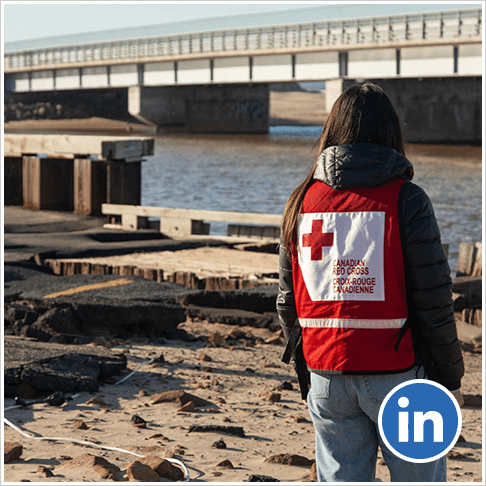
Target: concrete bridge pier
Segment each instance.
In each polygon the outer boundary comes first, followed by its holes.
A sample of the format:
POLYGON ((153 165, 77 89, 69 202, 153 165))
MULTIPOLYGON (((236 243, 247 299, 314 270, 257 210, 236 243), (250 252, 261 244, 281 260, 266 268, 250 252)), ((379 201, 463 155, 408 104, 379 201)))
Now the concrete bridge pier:
POLYGON ((223 84, 222 85, 149 87, 135 86, 128 88, 128 110, 131 115, 143 122, 158 126, 161 131, 181 131, 205 133, 268 133, 269 125, 269 84, 223 84))
MULTIPOLYGON (((397 110, 403 128, 405 141, 409 143, 468 144, 476 145, 481 143, 482 137, 482 78, 478 76, 456 77, 444 77, 404 78, 368 79, 382 87, 389 97, 397 110)), ((342 92, 354 83, 363 81, 347 78, 340 78, 326 81, 326 111, 329 113, 335 101, 342 92)))

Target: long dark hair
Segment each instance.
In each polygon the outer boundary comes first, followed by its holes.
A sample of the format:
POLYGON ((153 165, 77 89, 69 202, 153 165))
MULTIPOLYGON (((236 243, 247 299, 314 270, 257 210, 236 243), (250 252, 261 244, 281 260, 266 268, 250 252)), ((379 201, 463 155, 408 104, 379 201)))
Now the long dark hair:
POLYGON ((402 131, 396 110, 382 88, 370 82, 353 85, 344 91, 335 102, 324 127, 320 140, 318 156, 310 172, 306 178, 292 193, 288 200, 283 214, 282 229, 283 243, 290 258, 292 243, 295 243, 297 223, 306 191, 313 181, 313 177, 320 154, 328 147, 340 145, 362 143, 374 143, 392 148, 401 154, 405 156, 402 131))

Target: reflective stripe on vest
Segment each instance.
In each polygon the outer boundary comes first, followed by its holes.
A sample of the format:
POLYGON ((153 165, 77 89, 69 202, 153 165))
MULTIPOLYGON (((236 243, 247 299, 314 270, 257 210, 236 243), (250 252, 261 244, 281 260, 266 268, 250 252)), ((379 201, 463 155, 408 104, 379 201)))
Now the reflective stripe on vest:
POLYGON ((398 329, 402 328, 406 321, 406 319, 391 319, 387 320, 383 319, 325 319, 300 318, 299 321, 300 325, 305 328, 331 328, 364 329, 398 329))

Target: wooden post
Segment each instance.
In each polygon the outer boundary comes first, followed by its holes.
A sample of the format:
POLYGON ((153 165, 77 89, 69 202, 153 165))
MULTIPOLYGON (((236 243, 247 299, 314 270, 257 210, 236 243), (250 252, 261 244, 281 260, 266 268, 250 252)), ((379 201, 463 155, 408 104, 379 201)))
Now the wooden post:
POLYGON ((73 161, 69 159, 60 159, 48 158, 42 159, 36 156, 23 156, 23 207, 39 210, 44 209, 73 211, 73 161))
POLYGON ((460 243, 459 248, 459 252, 457 266, 457 276, 478 276, 482 275, 482 244, 479 242, 475 244, 467 243, 460 243))
POLYGON ((101 215, 101 205, 106 202, 107 191, 106 186, 106 171, 105 164, 100 161, 96 161, 78 158, 74 160, 74 212, 88 214, 101 215))
POLYGON ((106 198, 107 203, 117 204, 140 205, 141 201, 141 161, 135 162, 113 161, 109 160, 107 164, 107 171, 106 175, 107 179, 106 198))
POLYGON ((22 157, 4 157, 4 205, 11 205, 22 206, 23 202, 23 198, 22 194, 23 188, 23 178, 22 157))

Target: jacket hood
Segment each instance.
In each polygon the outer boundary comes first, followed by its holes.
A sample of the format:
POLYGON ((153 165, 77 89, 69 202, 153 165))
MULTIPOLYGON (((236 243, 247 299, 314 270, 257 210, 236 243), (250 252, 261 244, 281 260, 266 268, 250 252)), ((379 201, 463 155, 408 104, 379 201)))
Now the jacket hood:
POLYGON ((391 148, 371 143, 360 143, 328 147, 323 151, 319 157, 314 175, 314 179, 320 180, 335 189, 347 189, 355 187, 375 187, 383 184, 396 177, 400 177, 410 181, 413 177, 413 166, 407 158, 391 148))

